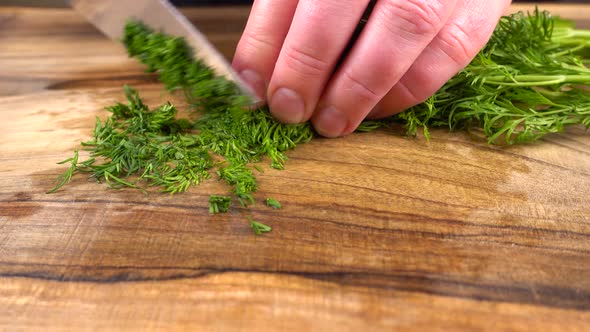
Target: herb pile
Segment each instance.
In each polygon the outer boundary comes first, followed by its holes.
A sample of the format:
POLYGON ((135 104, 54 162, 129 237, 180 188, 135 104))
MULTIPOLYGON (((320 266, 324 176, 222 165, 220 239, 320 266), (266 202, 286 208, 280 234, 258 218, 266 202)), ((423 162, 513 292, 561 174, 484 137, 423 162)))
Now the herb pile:
MULTIPOLYGON (((112 114, 103 122, 97 118, 93 139, 82 143, 82 148, 90 152, 90 159, 78 161, 78 151, 63 163, 70 163, 70 167, 58 180, 58 184, 49 192, 54 192, 70 181, 73 175, 83 172, 113 188, 129 187, 144 190, 152 185, 172 194, 182 192, 213 176, 227 183, 238 202, 244 207, 256 203, 253 194, 258 189, 253 169, 261 171, 254 163, 269 157, 273 168, 282 170, 287 159, 285 152, 311 140, 316 135, 309 124, 285 125, 274 120, 266 107, 245 111, 249 101, 232 82, 216 75, 206 65, 192 57, 192 52, 183 39, 155 32, 139 22, 129 22, 126 27, 123 41, 129 54, 147 65, 149 71, 158 73, 161 81, 169 91, 182 90, 198 116, 195 120, 177 118, 177 108, 168 103, 149 110, 134 89, 125 86, 127 104, 117 104, 106 109, 112 114)), ((388 119, 364 122, 357 131, 369 131, 394 123, 401 123, 409 135, 416 135, 421 128, 428 139, 430 127, 447 127, 452 130, 482 128, 490 143, 498 142, 502 138, 509 144, 534 141, 547 134, 563 131, 566 126, 580 124, 590 128, 590 91, 582 87, 590 84, 590 31, 574 29, 570 23, 553 18, 548 13, 536 11, 531 14, 518 13, 502 18, 488 44, 466 68, 454 77, 426 102, 388 119)), ((209 201, 209 212, 214 213, 228 212, 233 197, 213 195, 209 201)), ((271 231, 270 227, 252 220, 250 224, 256 235, 271 231)), ((270 208, 281 208, 279 201, 269 198, 264 201, 270 208)))

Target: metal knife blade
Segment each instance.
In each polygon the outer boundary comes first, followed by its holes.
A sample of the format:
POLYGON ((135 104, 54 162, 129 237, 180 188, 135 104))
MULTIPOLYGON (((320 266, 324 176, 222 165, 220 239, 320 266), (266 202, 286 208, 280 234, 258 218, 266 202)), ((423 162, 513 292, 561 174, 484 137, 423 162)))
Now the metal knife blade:
POLYGON ((112 39, 120 41, 123 37, 124 27, 128 20, 133 19, 139 20, 153 29, 159 31, 176 36, 184 37, 187 42, 193 49, 196 57, 212 68, 217 74, 235 82, 244 94, 249 95, 253 103, 257 103, 258 101, 251 89, 244 83, 223 56, 196 27, 191 24, 185 16, 166 0, 136 0, 132 1, 116 0, 69 0, 72 7, 105 34, 112 39))

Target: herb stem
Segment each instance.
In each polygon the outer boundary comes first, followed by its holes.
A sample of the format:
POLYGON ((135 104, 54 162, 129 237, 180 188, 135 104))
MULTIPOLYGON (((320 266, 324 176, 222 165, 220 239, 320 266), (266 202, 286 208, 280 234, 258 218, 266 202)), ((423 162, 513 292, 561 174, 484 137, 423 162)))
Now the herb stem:
MULTIPOLYGON (((569 39, 586 38, 590 41, 590 30, 586 30, 567 28, 562 28, 556 27, 558 28, 554 28, 552 35, 552 40, 559 42, 569 39)), ((573 41, 579 41, 578 39, 573 41)))
POLYGON ((486 77, 483 81, 486 84, 490 84, 504 86, 519 86, 523 87, 556 85, 557 84, 569 83, 590 84, 590 75, 549 75, 527 74, 522 75, 504 76, 498 75, 486 77))

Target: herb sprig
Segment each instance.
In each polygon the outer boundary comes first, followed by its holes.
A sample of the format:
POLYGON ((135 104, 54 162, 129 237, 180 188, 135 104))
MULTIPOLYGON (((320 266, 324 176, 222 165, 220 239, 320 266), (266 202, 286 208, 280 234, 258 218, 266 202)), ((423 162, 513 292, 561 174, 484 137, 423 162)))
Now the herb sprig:
POLYGON ((70 182, 73 176, 73 175, 77 173, 78 165, 79 154, 77 148, 74 152, 74 156, 57 163, 60 165, 70 163, 69 168, 63 174, 59 175, 57 179, 57 183, 55 187, 46 192, 48 194, 54 193, 66 184, 70 182))

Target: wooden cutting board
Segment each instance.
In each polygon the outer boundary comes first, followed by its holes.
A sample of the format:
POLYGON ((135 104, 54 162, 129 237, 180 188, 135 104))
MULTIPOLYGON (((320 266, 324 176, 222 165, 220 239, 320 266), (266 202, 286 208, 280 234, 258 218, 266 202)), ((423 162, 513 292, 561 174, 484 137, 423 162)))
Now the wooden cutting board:
MULTIPOLYGON (((210 216, 207 209, 208 195, 228 190, 214 180, 177 197, 156 193, 146 196, 135 190, 114 191, 80 176, 55 195, 44 194, 64 167, 54 163, 69 157, 79 141, 89 139, 96 117, 105 118, 104 106, 123 99, 122 84, 133 84, 152 106, 171 99, 154 79, 116 43, 108 40, 68 9, 0 8, 0 311, 0 329, 192 330, 317 330, 340 331, 392 330, 523 330, 588 331, 590 327, 590 134, 578 127, 535 144, 504 148, 485 144, 480 137, 435 130, 431 141, 404 138, 396 131, 382 131, 333 140, 319 139, 290 152, 286 171, 265 169, 256 198, 274 197, 283 203, 284 210, 273 211, 260 204, 250 209, 233 208, 229 214, 210 216), (255 237, 248 226, 248 216, 273 226, 272 233, 255 237)), ((235 6, 229 9, 209 8, 185 11, 228 57, 232 54, 249 9, 235 6)), ((590 28, 590 5, 552 6, 551 11, 576 20, 590 28)))

